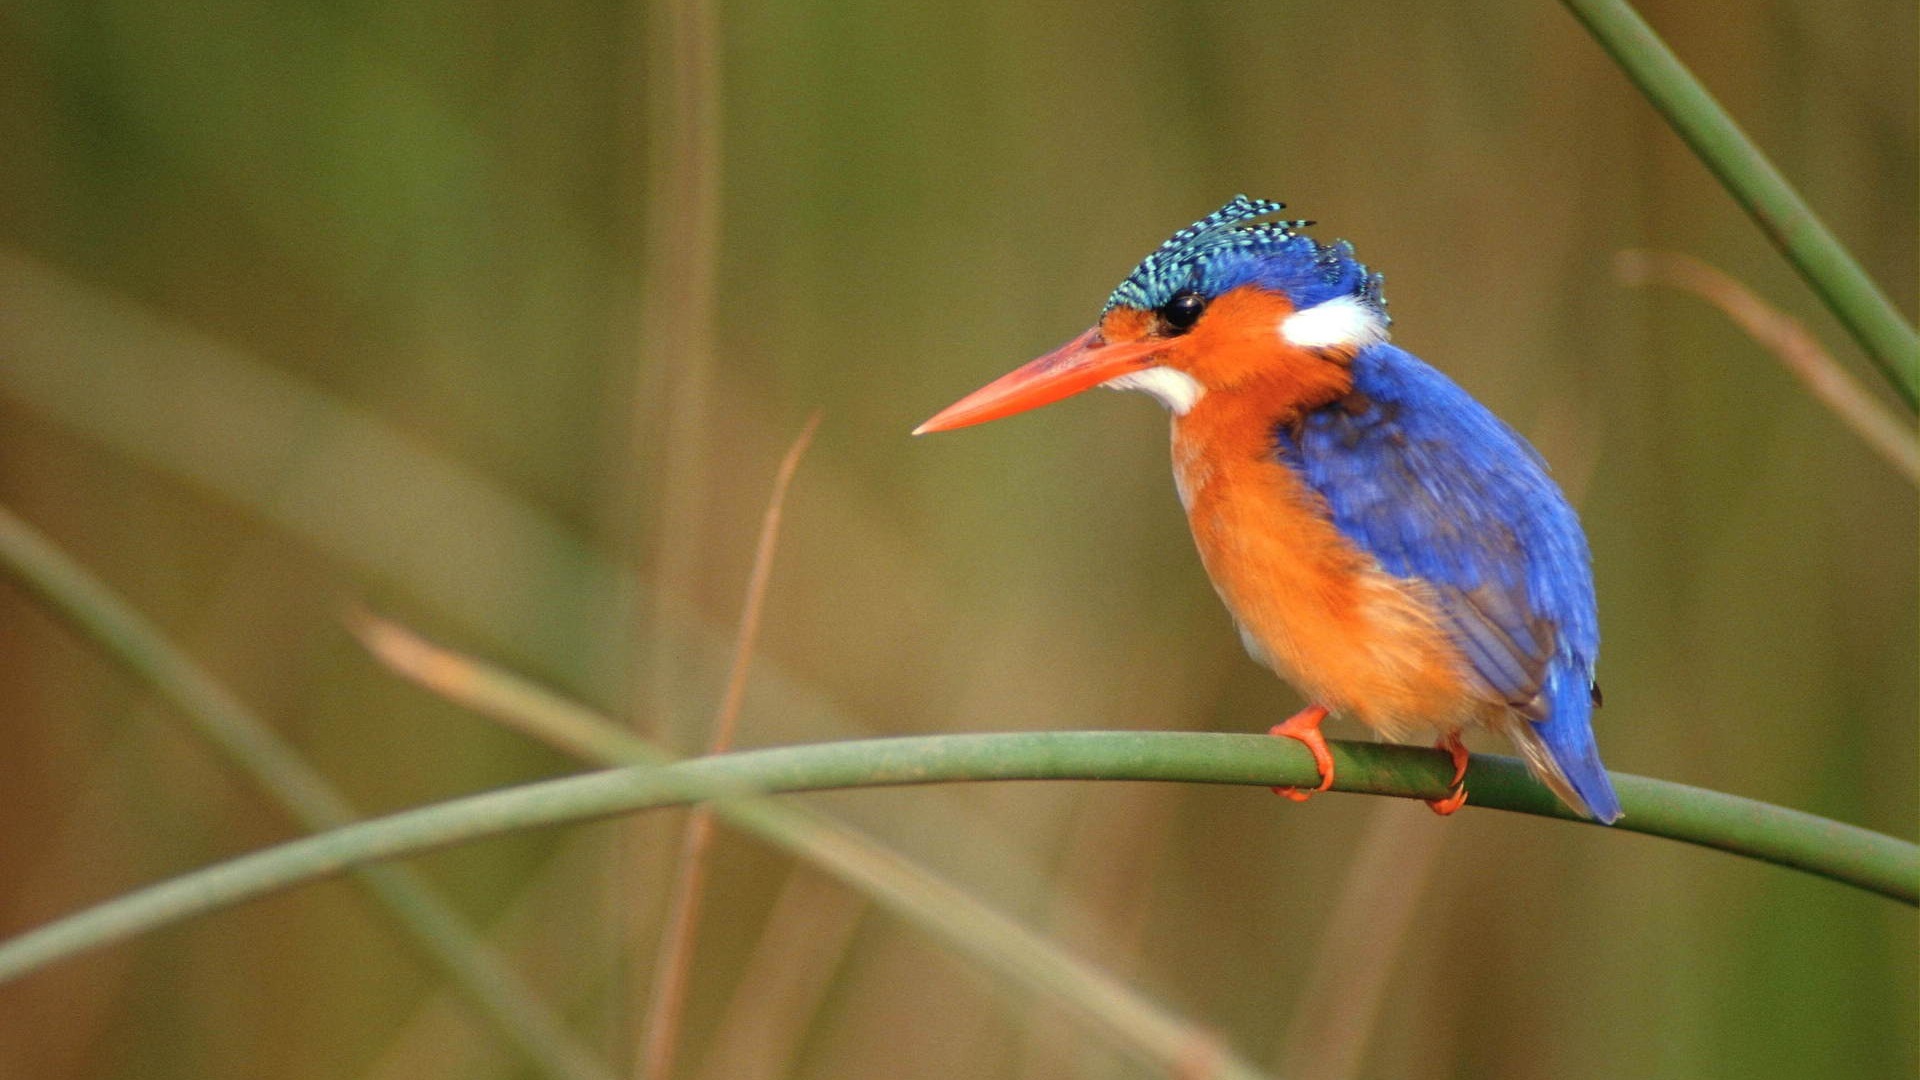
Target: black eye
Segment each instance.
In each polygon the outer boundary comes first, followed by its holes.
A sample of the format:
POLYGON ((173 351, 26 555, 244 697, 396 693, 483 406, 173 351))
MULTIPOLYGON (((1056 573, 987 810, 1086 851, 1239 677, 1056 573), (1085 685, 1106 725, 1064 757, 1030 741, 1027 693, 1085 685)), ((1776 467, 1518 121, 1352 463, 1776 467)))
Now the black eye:
POLYGON ((1191 328, 1205 310, 1207 301, 1195 292, 1183 292, 1176 295, 1159 309, 1159 316, 1174 331, 1183 332, 1191 328))

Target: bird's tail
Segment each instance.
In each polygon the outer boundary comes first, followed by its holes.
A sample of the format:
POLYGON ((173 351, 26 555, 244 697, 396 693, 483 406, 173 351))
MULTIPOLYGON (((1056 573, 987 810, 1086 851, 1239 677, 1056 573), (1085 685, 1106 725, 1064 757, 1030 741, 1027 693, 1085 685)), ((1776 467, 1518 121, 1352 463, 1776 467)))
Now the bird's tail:
POLYGON ((1590 722, 1595 695, 1585 673, 1556 664, 1546 687, 1550 710, 1546 719, 1536 722, 1515 717, 1511 734, 1532 770, 1573 809, 1602 823, 1611 825, 1623 815, 1618 799, 1599 755, 1590 722))

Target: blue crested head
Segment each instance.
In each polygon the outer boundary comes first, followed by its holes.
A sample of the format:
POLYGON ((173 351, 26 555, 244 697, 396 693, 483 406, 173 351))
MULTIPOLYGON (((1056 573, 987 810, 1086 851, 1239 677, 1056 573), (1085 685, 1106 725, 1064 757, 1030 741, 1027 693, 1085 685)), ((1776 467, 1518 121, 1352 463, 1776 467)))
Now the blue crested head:
POLYGON ((1354 296, 1384 315, 1385 301, 1381 293, 1381 278, 1357 260, 1351 246, 1342 240, 1326 246, 1295 230, 1313 224, 1302 220, 1256 221, 1284 210, 1284 204, 1241 194, 1228 201, 1222 208, 1176 233, 1143 260, 1109 296, 1105 312, 1121 306, 1157 310, 1181 292, 1194 292, 1209 300, 1239 286, 1251 284, 1286 295, 1296 310, 1309 308, 1336 297, 1354 296))

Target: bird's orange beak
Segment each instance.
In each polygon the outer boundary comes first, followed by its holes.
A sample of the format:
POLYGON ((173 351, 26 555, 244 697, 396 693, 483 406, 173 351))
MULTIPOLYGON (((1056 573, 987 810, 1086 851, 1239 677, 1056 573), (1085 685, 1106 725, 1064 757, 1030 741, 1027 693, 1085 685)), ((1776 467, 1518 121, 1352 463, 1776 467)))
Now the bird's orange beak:
POLYGON ((1151 356, 1164 342, 1145 339, 1129 343, 1107 344, 1097 326, 1064 345, 1020 367, 959 400, 913 430, 914 435, 966 427, 1040 407, 1150 365, 1151 356))

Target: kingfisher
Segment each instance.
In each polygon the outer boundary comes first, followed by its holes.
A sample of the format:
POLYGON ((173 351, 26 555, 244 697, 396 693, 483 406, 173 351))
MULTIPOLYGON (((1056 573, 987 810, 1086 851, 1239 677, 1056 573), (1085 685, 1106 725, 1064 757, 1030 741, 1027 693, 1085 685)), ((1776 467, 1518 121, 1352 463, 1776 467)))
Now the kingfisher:
MULTIPOLYGON (((1391 342, 1382 282, 1343 240, 1324 245, 1302 231, 1313 222, 1273 219, 1285 204, 1240 196, 1160 244, 1116 287, 1092 329, 964 397, 922 424, 913 434, 955 429, 1023 412, 1097 386, 1147 393, 1171 413, 1173 478, 1202 563, 1251 656, 1300 689, 1310 704, 1270 732, 1299 740, 1313 753, 1323 792, 1333 784, 1335 766, 1320 727, 1329 714, 1351 717, 1389 740, 1432 731, 1454 766, 1451 794, 1428 805, 1447 815, 1466 803, 1467 729, 1498 729, 1517 746, 1533 773, 1578 814, 1610 825, 1622 815, 1590 725, 1602 697, 1594 675, 1600 637, 1588 546, 1577 517, 1532 445, 1441 372, 1391 342)), ((1299 801, 1310 792, 1278 788, 1299 801)))

